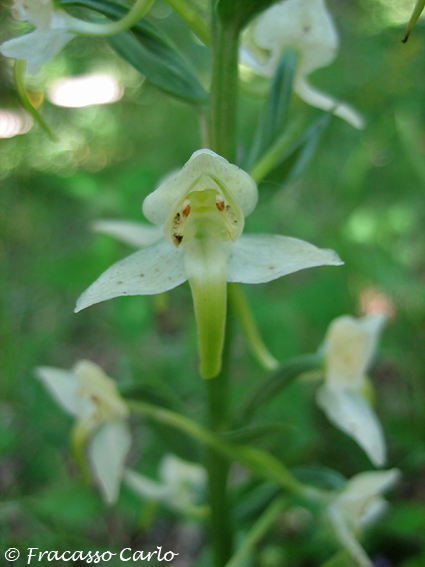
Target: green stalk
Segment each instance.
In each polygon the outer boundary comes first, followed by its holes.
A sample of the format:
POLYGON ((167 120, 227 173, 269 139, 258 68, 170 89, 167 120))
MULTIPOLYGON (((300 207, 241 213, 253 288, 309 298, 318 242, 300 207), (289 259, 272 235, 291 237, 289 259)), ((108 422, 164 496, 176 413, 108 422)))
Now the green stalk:
POLYGON ((289 124, 289 125, 284 132, 264 155, 254 166, 249 173, 256 183, 259 184, 274 168, 279 162, 284 154, 292 145, 297 139, 301 133, 305 125, 305 119, 298 119, 289 124))
MULTIPOLYGON (((207 453, 206 465, 208 476, 211 516, 211 540, 214 556, 215 567, 222 567, 227 563, 233 553, 233 532, 231 524, 230 509, 227 494, 227 482, 230 465, 229 461, 223 453, 211 448, 207 453)), ((206 382, 208 406, 208 422, 210 431, 217 433, 225 431, 228 423, 228 393, 229 385, 230 347, 233 332, 232 314, 230 310, 227 315, 225 334, 226 339, 223 353, 222 370, 218 376, 206 382)))
POLYGON ((270 504, 252 527, 235 554, 227 564, 226 567, 240 567, 245 565, 255 546, 272 526, 276 518, 284 509, 287 504, 286 498, 279 497, 270 504))
POLYGON ((229 300, 235 312, 237 318, 250 350, 254 357, 263 368, 268 371, 276 371, 280 365, 279 361, 270 353, 261 336, 248 302, 241 286, 235 283, 228 283, 228 290, 229 300))
MULTIPOLYGON (((211 149, 234 164, 236 152, 236 114, 238 90, 238 48, 239 32, 231 25, 220 20, 215 9, 216 0, 210 0, 211 26, 212 77, 207 138, 211 149)), ((227 484, 229 463, 222 453, 209 445, 207 460, 207 467, 209 483, 211 515, 211 538, 215 567, 224 567, 232 555, 233 543, 233 533, 230 517, 230 509, 227 496, 227 484)), ((218 376, 207 382, 210 432, 218 432, 225 431, 228 420, 228 370, 231 336, 229 329, 231 313, 228 313, 227 325, 225 339, 222 370, 218 376)))

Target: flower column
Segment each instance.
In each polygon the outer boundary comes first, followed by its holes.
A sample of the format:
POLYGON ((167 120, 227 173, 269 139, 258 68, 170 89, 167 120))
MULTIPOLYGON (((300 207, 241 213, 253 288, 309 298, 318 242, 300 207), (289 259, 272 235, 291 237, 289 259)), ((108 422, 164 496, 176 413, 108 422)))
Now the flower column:
MULTIPOLYGON (((238 69, 238 47, 239 31, 233 23, 221 21, 216 10, 216 1, 210 0, 211 22, 212 77, 208 137, 208 142, 211 149, 231 162, 235 163, 236 135, 236 120, 238 69)), ((227 461, 213 450, 209 450, 207 465, 209 484, 211 512, 211 535, 215 566, 222 567, 228 562, 232 554, 233 541, 229 507, 226 494, 229 465, 227 461)), ((218 376, 206 382, 208 394, 210 430, 221 431, 225 430, 228 414, 228 367, 232 320, 232 314, 228 311, 222 370, 218 376)))

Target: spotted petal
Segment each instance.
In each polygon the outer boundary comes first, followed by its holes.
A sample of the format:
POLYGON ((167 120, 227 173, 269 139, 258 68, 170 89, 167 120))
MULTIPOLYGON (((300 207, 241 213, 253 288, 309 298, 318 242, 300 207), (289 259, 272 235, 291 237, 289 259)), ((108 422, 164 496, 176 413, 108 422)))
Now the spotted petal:
POLYGON ((124 471, 124 467, 131 443, 131 436, 128 424, 124 421, 112 421, 106 423, 99 428, 91 439, 88 452, 89 461, 95 477, 107 503, 113 503, 117 500, 120 486, 124 471))
POLYGON ((316 396, 316 400, 319 407, 323 410, 330 421, 338 428, 353 438, 366 453, 374 465, 379 467, 384 465, 386 460, 386 446, 382 429, 375 413, 372 408, 364 398, 359 393, 344 389, 335 389, 324 386, 318 389, 316 396))
POLYGON ((93 304, 119 296, 132 295, 150 295, 167 291, 183 283, 187 278, 185 272, 182 251, 173 247, 163 240, 147 248, 141 250, 116 263, 103 273, 81 296, 77 302, 75 313, 93 304))
POLYGON ((313 245, 299 239, 277 235, 256 234, 258 235, 243 235, 233 244, 229 248, 227 279, 230 282, 236 282, 256 284, 270 281, 280 277, 306 268, 324 265, 342 265, 343 263, 334 251, 327 249, 320 249, 313 245))

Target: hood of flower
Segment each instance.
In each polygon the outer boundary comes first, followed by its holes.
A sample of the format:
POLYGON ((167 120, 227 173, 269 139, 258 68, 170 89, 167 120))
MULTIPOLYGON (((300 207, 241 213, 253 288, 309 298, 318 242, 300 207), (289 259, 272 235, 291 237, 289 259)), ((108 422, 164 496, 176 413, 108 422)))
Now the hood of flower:
POLYGON ((246 35, 248 40, 246 46, 247 50, 252 52, 254 57, 259 59, 259 65, 253 70, 265 76, 272 76, 285 48, 293 48, 299 53, 298 74, 307 75, 315 70, 329 65, 336 57, 339 46, 338 34, 331 17, 326 7, 324 0, 284 0, 265 11, 252 25, 252 32, 246 35))
POLYGON ((91 415, 96 421, 113 420, 118 420, 127 418, 129 414, 129 410, 121 397, 114 381, 104 373, 102 369, 96 364, 90 361, 82 360, 77 363, 73 369, 79 383, 77 394, 79 397, 91 400, 91 415))
POLYGON ((20 21, 24 21, 29 23, 40 29, 49 29, 51 22, 51 16, 55 9, 52 0, 14 0, 11 12, 13 18, 20 21))
POLYGON ((360 391, 364 385, 364 376, 375 352, 379 332, 386 318, 380 314, 359 319, 347 315, 335 319, 330 325, 326 334, 323 352, 325 360, 326 372, 326 382, 329 387, 342 387, 360 391))

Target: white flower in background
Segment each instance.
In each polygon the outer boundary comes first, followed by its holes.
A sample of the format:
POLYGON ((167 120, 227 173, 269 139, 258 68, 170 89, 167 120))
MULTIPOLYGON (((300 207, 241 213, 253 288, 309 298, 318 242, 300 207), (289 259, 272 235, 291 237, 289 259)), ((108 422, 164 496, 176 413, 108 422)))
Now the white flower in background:
POLYGON ((199 506, 202 502, 206 486, 207 478, 206 471, 202 466, 185 461, 172 454, 168 454, 162 458, 159 469, 159 482, 150 479, 130 469, 126 469, 124 476, 124 483, 138 494, 144 497, 162 502, 166 506, 174 510, 191 514, 196 514, 196 512, 204 510, 199 506))
POLYGON ((334 425, 349 435, 361 446, 375 466, 383 466, 386 459, 386 446, 381 426, 367 396, 367 385, 366 372, 372 360, 377 344, 379 334, 386 320, 386 316, 382 314, 376 314, 357 319, 347 315, 335 319, 329 326, 326 334, 322 353, 324 358, 325 372, 325 384, 317 390, 316 402, 334 425))
POLYGON ((327 510, 327 515, 330 520, 336 535, 340 542, 362 567, 373 567, 373 564, 358 541, 365 527, 377 520, 385 510, 388 504, 381 494, 395 485, 400 478, 400 472, 397 468, 386 471, 376 471, 357 474, 348 481, 344 488, 327 510))
POLYGON ((26 61, 28 73, 35 74, 46 63, 55 57, 62 49, 75 35, 69 32, 69 28, 72 18, 64 10, 56 9, 53 0, 15 0, 12 9, 12 15, 15 19, 27 22, 35 27, 34 31, 24 35, 5 42, 0 46, 0 52, 6 57, 26 61))
POLYGON ((269 78, 274 75, 285 49, 290 47, 298 53, 297 67, 294 79, 293 89, 307 104, 333 113, 359 129, 364 128, 364 122, 361 116, 348 105, 340 103, 330 96, 316 90, 308 83, 307 76, 314 71, 331 64, 337 56, 339 45, 338 33, 323 0, 285 0, 274 5, 260 15, 254 22, 246 34, 247 40, 241 52, 241 62, 253 70, 256 74, 269 78))
POLYGON ((142 249, 112 266, 82 294, 77 303, 76 312, 91 305, 117 296, 156 294, 170 290, 188 280, 192 291, 197 325, 201 375, 205 378, 215 377, 220 371, 226 313, 226 282, 259 283, 270 281, 305 268, 322 265, 341 265, 341 261, 334 251, 320 249, 302 240, 278 235, 242 235, 245 217, 254 210, 259 195, 256 185, 249 175, 212 151, 204 149, 194 153, 181 171, 169 177, 144 201, 143 210, 147 219, 164 229, 164 238, 152 245, 142 249))
POLYGON ((118 499, 119 489, 124 471, 124 466, 131 444, 131 435, 128 423, 129 411, 124 401, 121 397, 113 380, 107 376, 99 366, 91 361, 81 360, 69 371, 51 367, 40 367, 36 369, 36 375, 43 383, 61 407, 68 413, 76 418, 74 429, 74 435, 88 443, 88 461, 105 499, 109 504, 114 502, 118 499))

